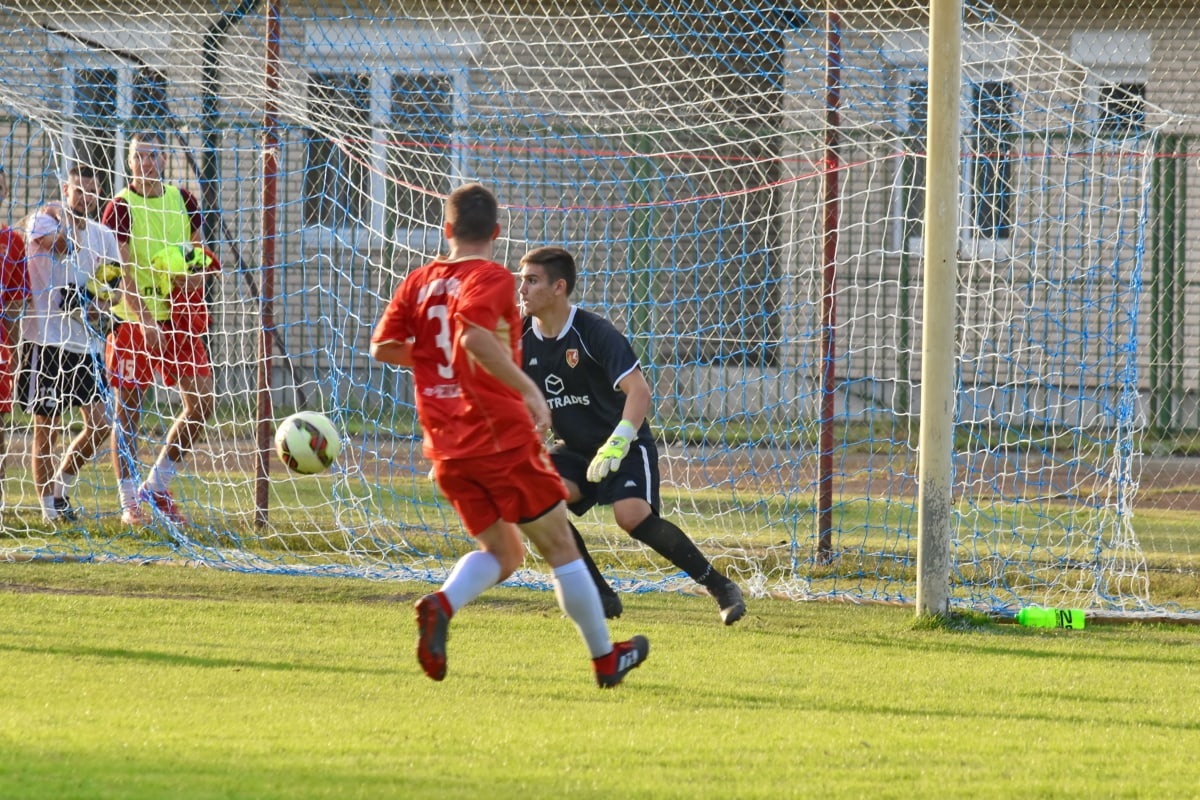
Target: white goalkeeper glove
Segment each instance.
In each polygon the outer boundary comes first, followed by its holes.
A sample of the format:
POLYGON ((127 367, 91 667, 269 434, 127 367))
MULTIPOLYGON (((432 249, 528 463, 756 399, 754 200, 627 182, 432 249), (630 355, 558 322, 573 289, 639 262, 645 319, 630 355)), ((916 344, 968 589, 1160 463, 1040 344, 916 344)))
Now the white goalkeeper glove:
POLYGON ((622 420, 614 430, 608 441, 600 447, 590 464, 587 471, 587 478, 590 482, 597 483, 616 470, 629 451, 632 440, 637 437, 637 429, 628 421, 622 420))

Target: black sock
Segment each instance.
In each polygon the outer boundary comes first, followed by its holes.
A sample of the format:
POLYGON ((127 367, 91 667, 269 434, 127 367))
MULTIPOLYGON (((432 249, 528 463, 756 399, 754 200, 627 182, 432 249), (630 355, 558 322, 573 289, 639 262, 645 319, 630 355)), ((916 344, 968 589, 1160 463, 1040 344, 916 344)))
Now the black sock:
POLYGON ((608 584, 590 555, 581 535, 572 523, 568 522, 569 527, 578 548, 592 579, 601 595, 615 595, 614 591, 608 584))
POLYGON ((694 543, 684 532, 672 523, 652 513, 630 533, 632 537, 644 543, 664 557, 698 583, 707 587, 723 582, 723 577, 716 571, 694 543))

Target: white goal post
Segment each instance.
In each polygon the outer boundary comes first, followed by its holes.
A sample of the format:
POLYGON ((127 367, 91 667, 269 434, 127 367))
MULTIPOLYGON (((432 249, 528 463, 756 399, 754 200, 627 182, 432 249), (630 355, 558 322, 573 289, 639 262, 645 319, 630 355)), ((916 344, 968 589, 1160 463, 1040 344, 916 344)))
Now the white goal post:
POLYGON ((916 611, 919 616, 947 615, 950 610, 950 550, 953 503, 954 358, 956 335, 955 289, 957 285, 960 129, 962 0, 931 0, 929 44, 928 136, 924 249, 922 379, 919 445, 918 552, 916 611))

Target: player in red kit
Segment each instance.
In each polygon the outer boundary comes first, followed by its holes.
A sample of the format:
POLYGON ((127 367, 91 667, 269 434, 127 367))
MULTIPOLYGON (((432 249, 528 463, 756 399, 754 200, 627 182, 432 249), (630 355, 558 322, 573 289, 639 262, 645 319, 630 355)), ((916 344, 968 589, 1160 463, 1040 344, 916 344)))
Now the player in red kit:
POLYGON ((418 417, 424 433, 423 454, 433 462, 435 480, 480 548, 460 558, 439 591, 422 597, 416 604, 419 662, 430 679, 441 681, 446 674, 446 642, 450 617, 472 600, 513 573, 526 555, 520 533, 524 532, 552 569, 558 604, 577 626, 590 652, 598 685, 615 686, 647 657, 650 645, 644 636, 612 644, 598 593, 569 531, 565 505, 566 491, 544 448, 541 432, 549 430, 550 412, 540 390, 520 369, 521 320, 517 309, 515 277, 492 259, 493 243, 500 231, 496 197, 480 184, 467 184, 447 198, 444 230, 450 252, 411 272, 396 291, 372 335, 371 354, 376 360, 413 369, 418 417))
MULTIPOLYGON (((19 333, 18 323, 28 294, 24 241, 19 233, 7 225, 0 224, 0 508, 4 505, 3 480, 5 473, 4 463, 8 452, 7 436, 8 417, 12 410, 13 404, 19 333)), ((0 166, 0 207, 7 200, 9 192, 8 176, 0 166)))

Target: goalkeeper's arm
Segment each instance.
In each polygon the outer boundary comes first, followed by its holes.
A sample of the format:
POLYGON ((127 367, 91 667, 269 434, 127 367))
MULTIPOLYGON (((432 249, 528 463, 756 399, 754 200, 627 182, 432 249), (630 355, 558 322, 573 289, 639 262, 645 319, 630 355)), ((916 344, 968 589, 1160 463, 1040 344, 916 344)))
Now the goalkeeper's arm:
POLYGON ((587 479, 592 482, 599 482, 609 474, 617 470, 621 462, 628 453, 631 444, 645 419, 651 405, 651 395, 649 387, 639 367, 629 373, 617 385, 626 397, 621 421, 616 427, 606 442, 596 453, 587 470, 587 479))

